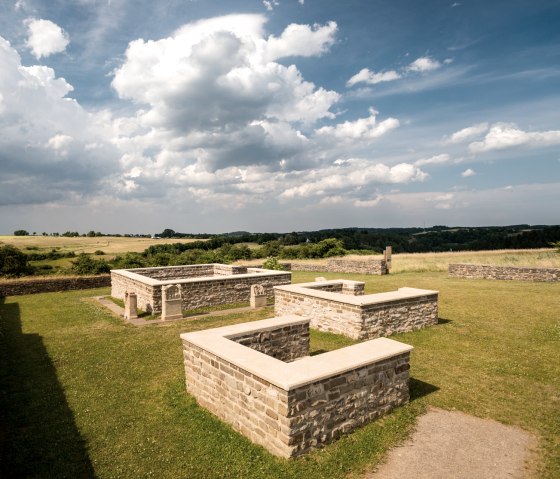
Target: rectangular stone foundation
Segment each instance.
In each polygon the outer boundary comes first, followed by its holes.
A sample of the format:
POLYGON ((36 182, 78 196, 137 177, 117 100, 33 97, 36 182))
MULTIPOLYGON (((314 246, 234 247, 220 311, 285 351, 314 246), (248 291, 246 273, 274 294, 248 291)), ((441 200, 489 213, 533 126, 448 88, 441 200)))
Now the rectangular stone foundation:
POLYGON ((287 272, 218 264, 189 265, 166 267, 141 268, 122 270, 111 270, 111 295, 116 298, 124 299, 126 292, 133 292, 137 294, 138 309, 155 313, 162 313, 162 286, 177 284, 181 289, 182 306, 184 310, 230 303, 243 302, 249 302, 251 285, 262 285, 268 298, 273 296, 273 286, 291 284, 291 273, 287 272))
POLYGON ((452 278, 477 279, 514 280, 524 281, 547 282, 560 282, 560 268, 540 268, 518 267, 488 265, 466 264, 448 264, 448 276, 452 278))
POLYGON ((438 291, 402 287, 396 291, 367 295, 363 295, 363 283, 346 280, 334 280, 275 287, 275 316, 294 314, 310 318, 312 327, 317 329, 347 336, 354 339, 369 339, 401 332, 406 332, 437 324, 438 320, 438 291))
POLYGON ((276 455, 283 457, 294 457, 328 443, 337 438, 407 402, 409 398, 408 375, 411 346, 385 338, 376 339, 319 355, 309 356, 309 320, 296 316, 287 316, 185 334, 181 335, 183 346, 187 390, 197 399, 200 405, 208 409, 254 442, 263 446, 276 455))

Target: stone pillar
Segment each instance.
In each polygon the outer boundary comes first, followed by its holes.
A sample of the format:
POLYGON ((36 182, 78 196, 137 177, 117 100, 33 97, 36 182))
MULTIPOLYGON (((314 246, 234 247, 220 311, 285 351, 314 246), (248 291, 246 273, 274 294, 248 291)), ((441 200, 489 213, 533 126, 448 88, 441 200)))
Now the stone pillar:
POLYGON ((182 318, 182 307, 181 288, 177 285, 171 285, 167 286, 162 286, 162 309, 161 320, 173 320, 182 318))
POLYGON ((384 259, 386 263, 387 273, 391 268, 391 263, 392 251, 392 247, 388 245, 384 251, 384 259))
POLYGON ((365 286, 365 282, 353 281, 345 281, 342 286, 342 294, 351 295, 355 296, 364 295, 365 286))
POLYGON ((128 320, 136 319, 138 318, 137 309, 137 296, 135 292, 125 292, 124 311, 124 318, 128 320))
POLYGON ((250 304, 251 308, 255 309, 256 308, 265 307, 267 303, 267 299, 264 288, 261 284, 251 285, 250 304))

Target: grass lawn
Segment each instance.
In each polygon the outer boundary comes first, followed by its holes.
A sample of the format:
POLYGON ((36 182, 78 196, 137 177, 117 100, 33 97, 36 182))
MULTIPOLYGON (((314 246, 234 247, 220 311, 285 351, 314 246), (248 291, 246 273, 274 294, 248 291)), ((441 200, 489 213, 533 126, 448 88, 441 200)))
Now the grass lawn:
MULTIPOLYGON (((333 278, 342 277, 366 280, 366 293, 391 290, 403 286, 440 290, 440 325, 421 331, 397 335, 396 339, 413 345, 411 376, 412 403, 338 441, 299 460, 277 459, 196 405, 185 389, 179 333, 272 316, 272 308, 254 312, 136 328, 112 316, 87 297, 109 293, 108 288, 94 290, 0 298, 0 409, 3 415, 0 436, 0 477, 195 478, 327 478, 356 477, 379 462, 389 447, 403 440, 411 431, 418 416, 430 405, 457 410, 521 427, 535 434, 541 440, 535 463, 537 477, 560 478, 560 284, 450 279, 442 272, 400 273, 379 277, 337 274, 293 272, 293 282, 310 281, 317 275, 333 278)), ((353 342, 335 335, 312 333, 312 350, 316 353, 344 346, 353 342)))

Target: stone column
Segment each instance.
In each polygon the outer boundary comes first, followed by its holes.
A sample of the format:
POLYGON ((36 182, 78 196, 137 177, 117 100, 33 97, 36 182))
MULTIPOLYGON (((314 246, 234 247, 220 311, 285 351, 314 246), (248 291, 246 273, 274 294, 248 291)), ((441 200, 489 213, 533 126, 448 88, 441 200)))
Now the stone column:
POLYGON ((386 263, 387 273, 391 268, 391 262, 392 252, 392 248, 391 246, 387 246, 384 251, 384 259, 386 263))

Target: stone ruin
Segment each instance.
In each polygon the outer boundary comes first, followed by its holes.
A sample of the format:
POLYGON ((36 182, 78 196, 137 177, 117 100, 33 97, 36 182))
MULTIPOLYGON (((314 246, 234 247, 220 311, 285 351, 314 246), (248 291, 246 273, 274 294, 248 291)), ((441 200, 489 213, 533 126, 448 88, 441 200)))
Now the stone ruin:
POLYGON ((271 453, 285 458, 298 456, 330 442, 364 424, 385 414, 409 400, 409 366, 411 346, 386 338, 378 338, 319 355, 309 356, 309 319, 293 315, 182 334, 186 384, 189 393, 195 397, 200 405, 208 409, 254 442, 267 448, 271 453))
POLYGON ((404 287, 394 291, 376 294, 364 295, 364 282, 338 279, 340 280, 323 281, 280 286, 275 287, 275 312, 276 316, 295 314, 309 318, 313 327, 320 330, 344 335, 354 339, 369 339, 401 332, 406 332, 437 324, 438 320, 438 291, 404 287))
POLYGON ((251 285, 250 305, 253 309, 267 306, 267 298, 266 293, 264 288, 261 284, 251 285))
POLYGON ((181 299, 181 309, 185 310, 230 303, 249 302, 251 295, 251 287, 258 284, 262 287, 267 298, 273 297, 273 286, 291 284, 291 273, 289 272, 220 264, 205 264, 164 267, 142 268, 111 270, 111 296, 124 300, 127 293, 134 293, 137 298, 137 307, 142 310, 154 314, 161 314, 165 305, 163 291, 165 287, 175 285, 179 290, 178 294, 181 299))

